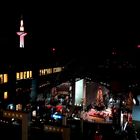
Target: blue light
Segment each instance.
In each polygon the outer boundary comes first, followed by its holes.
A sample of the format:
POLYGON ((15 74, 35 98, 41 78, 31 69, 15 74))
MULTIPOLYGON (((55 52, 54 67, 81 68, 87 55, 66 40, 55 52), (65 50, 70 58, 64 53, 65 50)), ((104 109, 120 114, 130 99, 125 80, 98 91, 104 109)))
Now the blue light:
POLYGON ((62 116, 57 114, 54 114, 50 116, 53 118, 56 119, 62 119, 62 116))

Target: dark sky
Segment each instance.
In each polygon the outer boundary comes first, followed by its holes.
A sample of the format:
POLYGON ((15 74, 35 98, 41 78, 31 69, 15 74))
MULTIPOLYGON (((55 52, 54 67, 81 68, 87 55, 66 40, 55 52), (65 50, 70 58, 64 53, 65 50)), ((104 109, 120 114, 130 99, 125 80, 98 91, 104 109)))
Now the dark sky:
MULTIPOLYGON (((134 7, 130 2, 129 7, 126 2, 125 4, 107 3, 108 2, 98 4, 92 3, 84 3, 78 2, 73 3, 67 2, 68 3, 52 2, 51 4, 46 2, 39 2, 39 1, 31 3, 24 1, 20 2, 15 5, 8 4, 4 5, 6 6, 0 5, 5 8, 0 10, 0 50, 1 60, 5 62, 5 58, 9 58, 6 61, 7 63, 12 62, 16 63, 27 62, 39 63, 48 62, 49 56, 49 50, 54 47, 59 54, 57 58, 66 63, 71 68, 73 72, 87 71, 89 70, 90 72, 94 71, 96 66, 103 64, 106 66, 106 58, 110 58, 113 48, 120 54, 124 54, 123 57, 118 57, 123 66, 123 59, 127 53, 127 55, 132 63, 137 63, 139 66, 139 61, 140 51, 136 51, 136 47, 140 42, 140 22, 139 18, 140 12, 139 7, 134 7), (23 14, 25 30, 29 33, 25 38, 25 49, 19 51, 18 47, 19 43, 19 39, 15 32, 19 30, 19 22, 21 14, 23 14)), ((104 73, 104 69, 102 69, 102 76, 100 72, 96 69, 96 75, 102 78, 107 76, 112 77, 117 77, 117 72, 116 65, 120 65, 118 62, 111 60, 110 65, 110 71, 106 68, 106 74, 104 73), (117 63, 114 67, 114 73, 112 73, 112 63, 117 63)), ((122 76, 127 71, 122 72, 122 76)), ((126 75, 125 78, 130 76, 126 75)), ((137 72, 139 73, 139 68, 137 72)), ((55 59, 55 57, 51 60, 55 59)))
POLYGON ((114 4, 105 6, 104 4, 100 4, 70 3, 36 3, 35 2, 30 4, 26 2, 19 2, 16 7, 17 8, 12 7, 8 8, 1 12, 1 16, 0 39, 0 43, 1 49, 14 49, 18 47, 18 38, 15 32, 19 29, 19 23, 20 15, 23 14, 24 20, 25 29, 28 33, 25 39, 25 44, 27 48, 34 50, 43 51, 47 48, 53 47, 67 51, 77 54, 94 51, 94 53, 101 51, 105 52, 109 51, 113 48, 117 48, 125 50, 136 47, 140 42, 140 24, 139 19, 137 15, 139 15, 139 11, 134 11, 132 7, 126 5, 122 6, 114 4))

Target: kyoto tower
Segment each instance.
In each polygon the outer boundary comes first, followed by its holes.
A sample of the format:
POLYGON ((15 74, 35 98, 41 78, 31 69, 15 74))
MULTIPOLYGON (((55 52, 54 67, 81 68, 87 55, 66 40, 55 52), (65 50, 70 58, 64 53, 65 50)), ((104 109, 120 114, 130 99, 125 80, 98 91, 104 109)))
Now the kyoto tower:
POLYGON ((20 48, 24 48, 24 36, 26 36, 28 34, 25 32, 24 31, 23 18, 21 18, 20 23, 20 30, 21 31, 17 32, 17 35, 21 36, 20 37, 20 48))

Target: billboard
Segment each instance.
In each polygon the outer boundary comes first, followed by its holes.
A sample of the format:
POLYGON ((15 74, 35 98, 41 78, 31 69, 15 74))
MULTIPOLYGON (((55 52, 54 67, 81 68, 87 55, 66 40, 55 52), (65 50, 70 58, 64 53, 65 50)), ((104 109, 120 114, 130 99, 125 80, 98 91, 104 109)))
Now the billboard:
POLYGON ((75 105, 80 106, 82 105, 82 102, 84 94, 84 79, 82 79, 75 82, 75 105))

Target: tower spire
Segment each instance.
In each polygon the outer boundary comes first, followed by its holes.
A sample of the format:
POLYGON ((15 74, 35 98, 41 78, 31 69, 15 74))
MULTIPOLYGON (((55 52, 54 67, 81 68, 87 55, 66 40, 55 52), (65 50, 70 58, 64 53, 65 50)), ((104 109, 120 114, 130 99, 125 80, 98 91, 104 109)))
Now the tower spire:
POLYGON ((21 15, 20 24, 20 31, 24 31, 24 26, 23 19, 23 15, 21 15))
POLYGON ((23 16, 21 14, 20 25, 20 30, 21 31, 17 32, 17 35, 21 36, 20 37, 20 48, 24 48, 24 36, 28 35, 26 34, 28 33, 24 32, 24 27, 23 16))

